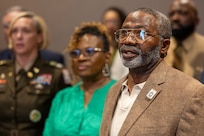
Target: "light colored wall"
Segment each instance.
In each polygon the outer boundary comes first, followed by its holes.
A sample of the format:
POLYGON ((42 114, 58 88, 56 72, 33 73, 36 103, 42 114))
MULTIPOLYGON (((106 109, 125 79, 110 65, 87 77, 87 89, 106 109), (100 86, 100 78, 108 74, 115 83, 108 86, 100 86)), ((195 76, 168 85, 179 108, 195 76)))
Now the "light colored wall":
MULTIPOLYGON (((168 10, 171 0, 0 0, 0 17, 2 17, 6 9, 14 5, 21 5, 27 9, 35 12, 43 17, 48 25, 51 42, 50 43, 49 49, 59 52, 62 52, 66 48, 68 41, 69 43, 70 36, 73 32, 75 27, 79 25, 82 21, 101 21, 101 16, 103 12, 107 7, 115 5, 120 7, 124 9, 127 13, 139 7, 147 7, 154 8, 166 14, 167 14, 168 10)), ((197 5, 201 21, 197 29, 200 33, 204 34, 204 8, 201 6, 204 5, 204 0, 194 0, 197 5)), ((2 32, 2 28, 0 26, 0 48, 5 48, 6 46, 3 36, 2 32)))

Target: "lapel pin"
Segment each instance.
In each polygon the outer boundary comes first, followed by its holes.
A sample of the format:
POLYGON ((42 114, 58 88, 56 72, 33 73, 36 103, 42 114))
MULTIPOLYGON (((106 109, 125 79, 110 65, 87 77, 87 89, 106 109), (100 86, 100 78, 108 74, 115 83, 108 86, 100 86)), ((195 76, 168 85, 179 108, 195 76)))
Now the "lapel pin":
POLYGON ((152 99, 157 92, 156 90, 152 89, 147 93, 146 97, 150 100, 152 99))

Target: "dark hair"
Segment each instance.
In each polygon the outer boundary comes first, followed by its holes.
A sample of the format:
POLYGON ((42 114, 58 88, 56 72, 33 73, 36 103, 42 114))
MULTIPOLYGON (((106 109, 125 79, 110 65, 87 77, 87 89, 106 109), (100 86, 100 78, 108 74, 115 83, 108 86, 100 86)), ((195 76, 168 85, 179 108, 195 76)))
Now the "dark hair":
POLYGON ((126 14, 123 9, 122 9, 118 7, 112 6, 114 7, 110 7, 106 9, 103 13, 103 17, 104 16, 106 12, 110 11, 114 11, 119 15, 121 26, 124 21, 126 17, 126 14))
POLYGON ((68 46, 68 50, 70 50, 76 46, 77 46, 78 43, 80 39, 83 35, 88 34, 94 35, 102 39, 102 40, 104 44, 104 51, 107 52, 109 51, 109 47, 111 42, 111 38, 108 33, 106 28, 102 23, 98 22, 86 22, 82 23, 77 29, 76 27, 74 34, 72 36, 68 46))

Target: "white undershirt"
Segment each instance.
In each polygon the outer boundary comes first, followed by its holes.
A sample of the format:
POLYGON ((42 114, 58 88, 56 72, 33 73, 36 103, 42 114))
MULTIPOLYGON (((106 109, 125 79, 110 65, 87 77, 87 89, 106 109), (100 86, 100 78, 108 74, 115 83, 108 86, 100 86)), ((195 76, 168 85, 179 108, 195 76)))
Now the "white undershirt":
POLYGON ((115 112, 113 118, 111 126, 110 135, 111 136, 117 136, 127 116, 134 102, 142 89, 146 82, 141 83, 134 86, 132 91, 130 95, 129 93, 127 83, 127 79, 122 85, 121 94, 120 98, 119 98, 115 112))

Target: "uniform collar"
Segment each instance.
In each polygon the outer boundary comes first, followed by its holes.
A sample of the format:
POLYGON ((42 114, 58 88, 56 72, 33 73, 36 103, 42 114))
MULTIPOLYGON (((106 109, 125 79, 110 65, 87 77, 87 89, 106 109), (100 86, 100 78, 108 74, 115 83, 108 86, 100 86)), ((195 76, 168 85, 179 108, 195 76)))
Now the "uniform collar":
MULTIPOLYGON (((33 65, 39 57, 39 53, 38 55, 34 60, 29 62, 23 69, 26 71, 28 71, 33 65)), ((20 65, 19 65, 17 61, 15 61, 15 72, 16 74, 22 69, 20 65)))

